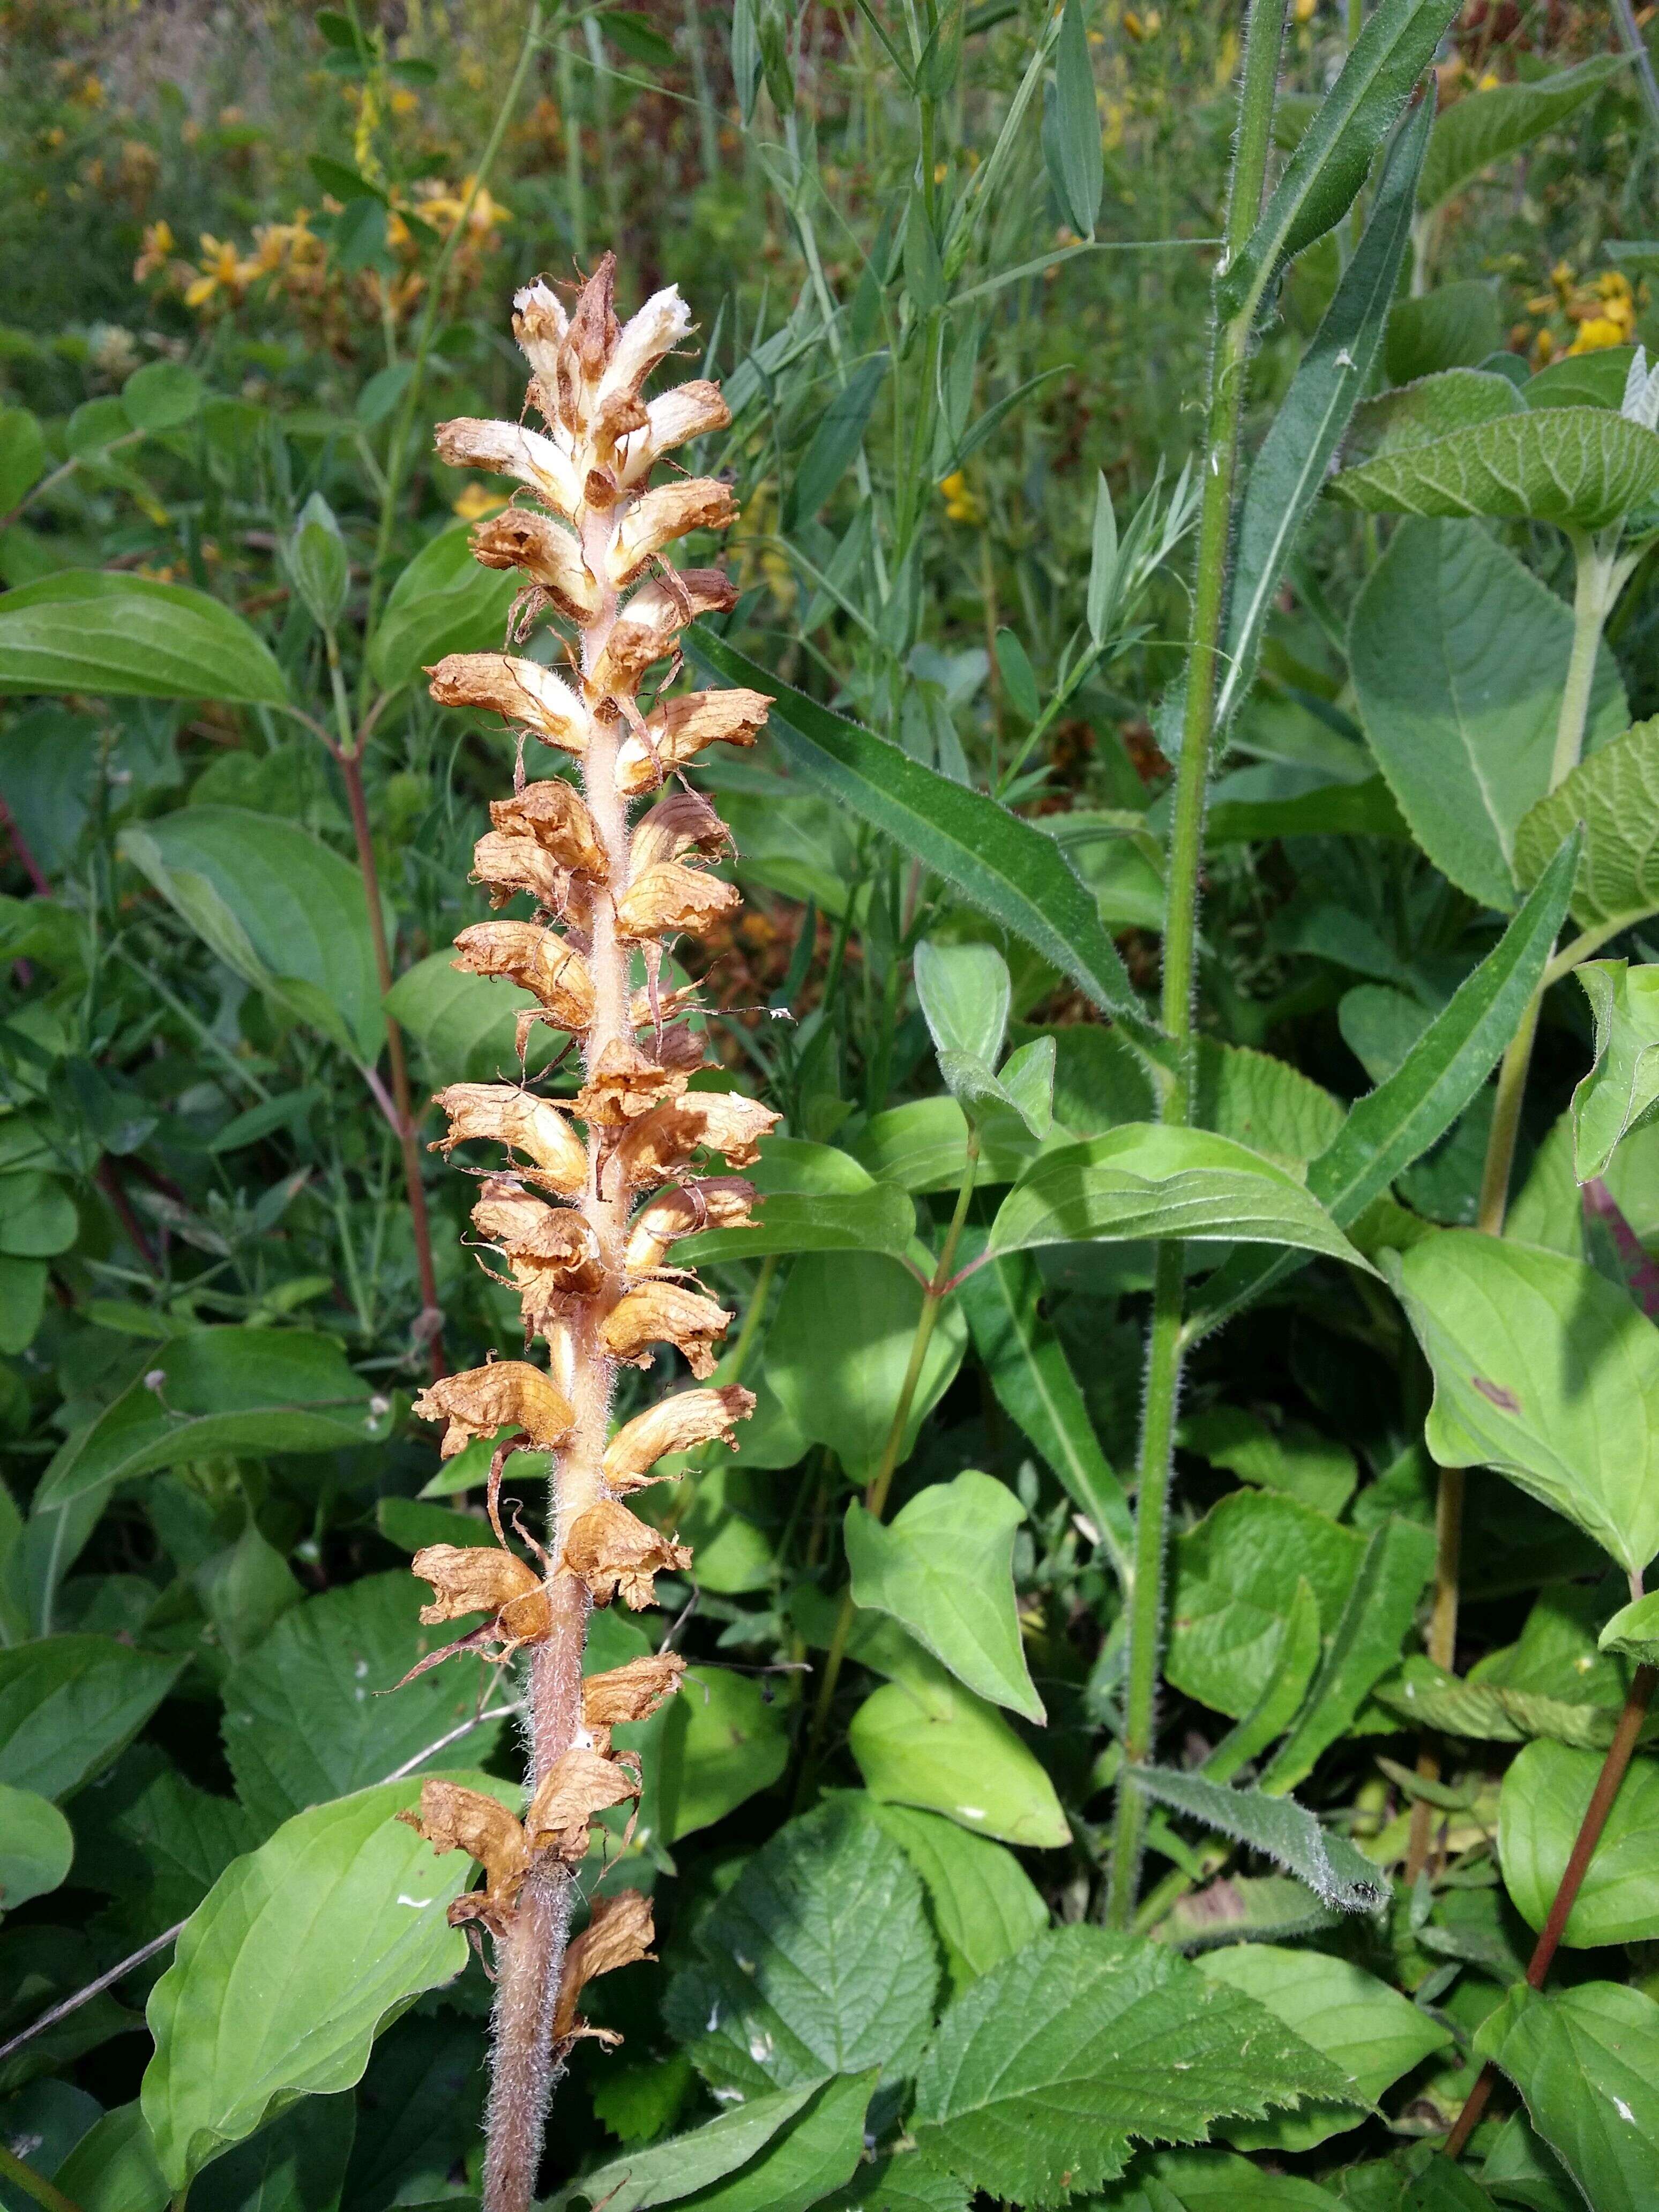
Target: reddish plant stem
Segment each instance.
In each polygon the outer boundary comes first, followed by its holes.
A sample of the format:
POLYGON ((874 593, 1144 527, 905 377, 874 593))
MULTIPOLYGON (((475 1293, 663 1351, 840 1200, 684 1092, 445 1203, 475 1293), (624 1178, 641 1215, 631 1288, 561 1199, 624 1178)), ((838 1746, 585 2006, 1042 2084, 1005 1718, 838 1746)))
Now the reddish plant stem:
MULTIPOLYGON (((1638 1668, 1545 1924, 1540 1935, 1526 1972, 1526 1983, 1535 1990, 1541 1988, 1622 1784, 1653 1697, 1659 1670, 1645 1664, 1638 1668)), ((1460 2156, 1486 2107, 1497 2078, 1494 2063, 1489 2060, 1482 2069, 1445 2143, 1445 2154, 1454 2160, 1460 2156)))

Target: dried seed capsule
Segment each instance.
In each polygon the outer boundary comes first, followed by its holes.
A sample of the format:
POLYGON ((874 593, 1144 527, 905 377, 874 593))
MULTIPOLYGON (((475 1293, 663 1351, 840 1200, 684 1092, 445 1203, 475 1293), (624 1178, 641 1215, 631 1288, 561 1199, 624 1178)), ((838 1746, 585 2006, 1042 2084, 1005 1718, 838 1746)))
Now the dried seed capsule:
POLYGON ((652 1472, 659 1459, 720 1438, 729 1441, 736 1421, 750 1417, 756 1401, 752 1392, 734 1384, 716 1389, 692 1389, 667 1398, 621 1427, 606 1449, 602 1467, 604 1480, 618 1495, 625 1495, 653 1479, 652 1472))

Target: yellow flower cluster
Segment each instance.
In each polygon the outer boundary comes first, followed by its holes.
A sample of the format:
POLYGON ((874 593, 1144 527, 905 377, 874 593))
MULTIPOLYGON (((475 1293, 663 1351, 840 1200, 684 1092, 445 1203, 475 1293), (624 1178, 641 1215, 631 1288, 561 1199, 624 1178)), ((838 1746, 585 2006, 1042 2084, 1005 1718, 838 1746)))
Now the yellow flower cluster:
MULTIPOLYGON (((1532 339, 1534 356, 1540 367, 1562 354, 1575 356, 1635 343, 1638 308, 1646 302, 1645 285, 1639 295, 1624 273, 1611 270, 1580 283, 1571 265, 1563 259, 1550 272, 1551 290, 1527 301, 1526 308, 1530 318, 1565 319, 1573 333, 1565 345, 1547 320, 1532 339)), ((1523 325, 1517 333, 1523 343, 1528 334, 1523 325)))
POLYGON ((969 486, 964 472, 957 469, 942 479, 939 488, 945 498, 946 518, 952 521, 975 526, 982 525, 985 519, 984 505, 969 486))

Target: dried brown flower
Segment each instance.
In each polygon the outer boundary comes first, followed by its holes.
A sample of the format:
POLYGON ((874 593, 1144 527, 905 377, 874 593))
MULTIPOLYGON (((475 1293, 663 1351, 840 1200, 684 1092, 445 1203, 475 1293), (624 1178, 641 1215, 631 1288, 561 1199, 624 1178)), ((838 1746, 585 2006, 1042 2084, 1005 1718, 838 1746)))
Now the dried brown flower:
POLYGON ((678 1692, 686 1663, 678 1652, 668 1650, 642 1656, 617 1668, 586 1678, 582 1686, 582 1724, 590 1730, 605 1729, 650 1717, 667 1697, 678 1692))
POLYGON ((447 1152, 458 1143, 477 1139, 495 1140, 526 1154, 541 1173, 536 1179, 561 1195, 572 1196, 586 1187, 589 1165, 586 1151, 559 1108, 520 1089, 501 1085, 457 1084, 434 1095, 434 1101, 450 1119, 449 1134, 433 1147, 447 1152))
POLYGON ((492 710, 525 727, 545 743, 578 757, 586 749, 587 718, 580 700, 562 678, 538 663, 501 653, 452 653, 428 671, 431 696, 440 705, 492 710))
POLYGON ((616 2045, 622 2039, 615 2030, 590 2028, 578 2015, 577 2006, 583 1988, 599 1975, 656 1957, 650 1947, 655 1937, 651 1902, 639 1891, 625 1891, 595 1899, 588 1925, 572 1941, 566 1954, 550 2033, 556 2051, 563 2051, 580 2036, 592 2036, 607 2045, 616 2045))
POLYGON ((482 1863, 486 1875, 483 1890, 463 1894, 450 1905, 447 1915, 452 1926, 479 1920, 499 1938, 505 1935, 532 1858, 524 1828, 495 1798, 434 1778, 422 1783, 419 1809, 399 1812, 397 1819, 416 1830, 440 1856, 459 1848, 482 1863))
POLYGON ((629 1275, 641 1276, 661 1267, 673 1244, 681 1238, 707 1230, 750 1226, 757 1194, 752 1184, 740 1176, 698 1179, 659 1193, 641 1207, 630 1220, 623 1263, 629 1275))
POLYGON ((608 860, 588 809, 571 787, 557 776, 530 783, 514 797, 490 802, 490 817, 496 830, 505 833, 533 836, 558 866, 574 873, 601 880, 608 872, 608 860))
POLYGON ((665 1181, 701 1150, 718 1153, 732 1167, 750 1166, 758 1158, 757 1142, 775 1127, 780 1115, 757 1102, 732 1092, 693 1092, 664 1104, 629 1128, 617 1145, 617 1158, 631 1188, 641 1188, 665 1181))
POLYGON ((679 634, 688 619, 709 612, 726 611, 736 603, 737 589, 720 570, 684 570, 665 580, 653 580, 641 586, 617 618, 592 677, 596 688, 632 695, 649 667, 677 650, 679 634))
POLYGON ((524 1830, 533 1853, 550 1852, 572 1864, 579 1863, 586 1854, 589 1826, 596 1813, 638 1796, 641 1785, 636 1761, 628 1764, 583 1747, 573 1747, 555 1760, 534 1793, 524 1820, 524 1830))
POLYGON ((656 708, 647 720, 645 733, 630 735, 619 750, 617 774, 619 788, 630 798, 658 788, 672 769, 684 765, 711 744, 722 741, 745 747, 756 743, 771 703, 769 695, 736 689, 681 695, 656 708))
POLYGON ((602 1340, 611 1355, 625 1364, 649 1366, 653 1359, 647 1347, 657 1343, 670 1343, 685 1358, 694 1375, 701 1380, 714 1372, 715 1348, 734 1316, 716 1301, 671 1281, 651 1281, 627 1292, 607 1314, 602 1326, 602 1340))
POLYGON ((553 1449, 568 1432, 574 1416, 569 1403, 548 1376, 523 1361, 500 1361, 437 1381, 416 1397, 412 1409, 418 1418, 449 1423, 440 1451, 448 1459, 477 1437, 491 1437, 504 1426, 520 1428, 538 1449, 553 1449))
POLYGON ((646 869, 635 877, 616 906, 618 933, 629 941, 663 939, 681 933, 707 937, 741 905, 741 895, 735 885, 673 861, 665 861, 646 869))
POLYGON ((522 507, 510 507, 477 525, 470 539, 473 556, 482 565, 495 569, 520 568, 532 578, 561 614, 576 623, 592 619, 601 606, 600 587, 584 563, 579 543, 572 532, 550 517, 522 507))
POLYGON ((653 1575, 659 1571, 680 1571, 690 1564, 691 1553, 644 1522, 616 1500, 604 1499, 579 1515, 568 1534, 562 1564, 586 1584, 595 1604, 608 1604, 619 1595, 629 1609, 638 1611, 654 1602, 653 1575))
POLYGON ((661 1458, 719 1438, 729 1440, 735 1423, 750 1415, 756 1401, 751 1391, 730 1384, 718 1389, 692 1389, 665 1399, 623 1425, 608 1445, 602 1467, 605 1481, 617 1495, 625 1495, 654 1479, 652 1471, 661 1458))

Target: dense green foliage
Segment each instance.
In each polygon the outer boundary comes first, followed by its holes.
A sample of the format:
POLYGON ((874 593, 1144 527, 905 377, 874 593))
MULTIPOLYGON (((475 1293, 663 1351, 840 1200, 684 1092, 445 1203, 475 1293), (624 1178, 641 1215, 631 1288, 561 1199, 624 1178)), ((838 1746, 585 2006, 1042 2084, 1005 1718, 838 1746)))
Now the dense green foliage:
MULTIPOLYGON (((410 1403, 432 1374, 520 1352, 519 1301, 470 1243, 471 1184, 427 1159, 432 1090, 512 1073, 523 992, 454 969, 449 940, 488 912, 471 851, 513 770, 511 733, 428 699, 422 669, 503 643, 517 584, 471 560, 466 529, 506 489, 435 458, 435 422, 520 412, 512 290, 617 251, 623 307, 678 283, 734 421, 690 451, 737 491, 733 608, 686 633, 690 678, 775 696, 763 742, 692 769, 732 827, 744 919, 679 955, 722 1073, 777 1109, 754 1226, 706 1230, 683 1253, 738 1317, 716 1376, 757 1394, 738 1441, 633 1503, 696 1553, 647 1619, 597 1613, 589 1664, 619 1667, 668 1633, 690 1663, 681 1693, 617 1735, 646 1778, 580 1875, 651 1893, 659 1960, 600 1980, 556 2101, 542 2190, 562 2208, 953 2212, 998 2203, 1133 2212, 1638 2209, 1659 2161, 1659 1766, 1647 1741, 1659 1611, 1640 1581, 1659 1544, 1659 376, 1656 94, 1598 9, 1296 0, 1279 51, 1235 8, 1105 0, 367 8, 7 9, 0 317, 0 2206, 233 2212, 477 2203, 490 1983, 447 1908, 477 1872, 398 1820, 438 1772, 517 1808, 522 1667, 434 1666, 412 1553, 485 1542, 486 1440, 444 1462, 410 1403), (1623 1779, 1544 1963, 1524 1979, 1598 1785, 1623 1779), (1496 2086, 1458 2164, 1437 2151, 1487 2061, 1496 2086), (1196 988, 1157 998, 1166 950, 1196 988)), ((546 1455, 520 1451, 504 1489, 539 1531, 546 1455)), ((527 1064, 556 1097, 580 1079, 543 1030, 527 1064)), ((623 1415, 659 1397, 668 1357, 623 1381, 623 1415)))

